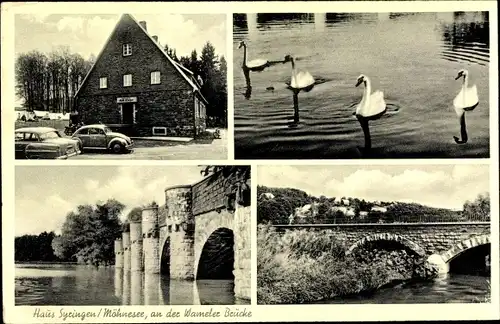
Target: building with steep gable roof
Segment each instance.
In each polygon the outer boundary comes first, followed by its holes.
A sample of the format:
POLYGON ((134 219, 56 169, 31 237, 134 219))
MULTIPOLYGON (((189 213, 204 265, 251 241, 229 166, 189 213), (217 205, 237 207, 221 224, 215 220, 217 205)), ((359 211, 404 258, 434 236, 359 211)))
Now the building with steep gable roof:
POLYGON ((75 96, 75 108, 81 121, 85 124, 102 123, 117 131, 133 136, 172 136, 195 137, 206 129, 206 100, 201 93, 199 82, 193 73, 169 57, 161 47, 156 36, 150 36, 147 31, 147 24, 143 21, 139 22, 129 14, 124 14, 118 22, 82 83, 75 96))

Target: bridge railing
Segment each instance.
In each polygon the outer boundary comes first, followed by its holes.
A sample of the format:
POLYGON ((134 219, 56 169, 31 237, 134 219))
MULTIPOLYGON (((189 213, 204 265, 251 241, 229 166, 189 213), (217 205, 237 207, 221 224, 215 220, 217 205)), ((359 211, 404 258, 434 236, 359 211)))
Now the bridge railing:
POLYGON ((290 225, 311 224, 352 224, 385 223, 443 223, 454 222, 452 223, 461 222, 490 222, 490 216, 488 215, 458 216, 451 216, 429 215, 423 215, 415 215, 411 216, 401 215, 385 215, 380 218, 367 217, 361 218, 357 217, 351 218, 345 218, 345 217, 325 219, 317 218, 311 222, 311 218, 301 219, 295 219, 290 225))

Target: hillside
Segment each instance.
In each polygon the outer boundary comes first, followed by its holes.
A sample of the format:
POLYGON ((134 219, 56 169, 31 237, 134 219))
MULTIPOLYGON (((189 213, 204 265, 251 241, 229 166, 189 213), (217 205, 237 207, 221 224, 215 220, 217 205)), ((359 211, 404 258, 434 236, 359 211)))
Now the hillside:
POLYGON ((257 191, 257 201, 258 223, 285 224, 295 224, 299 223, 310 224, 357 223, 385 223, 402 222, 406 223, 423 222, 445 222, 476 220, 489 220, 489 204, 485 205, 484 200, 489 200, 489 196, 479 196, 475 202, 465 202, 464 207, 465 212, 427 206, 415 203, 395 202, 386 202, 382 201, 372 202, 350 197, 318 197, 312 196, 301 190, 290 188, 277 188, 258 186, 257 191), (302 207, 310 204, 314 205, 317 213, 298 215, 302 207), (468 207, 475 204, 483 207, 482 211, 468 207))

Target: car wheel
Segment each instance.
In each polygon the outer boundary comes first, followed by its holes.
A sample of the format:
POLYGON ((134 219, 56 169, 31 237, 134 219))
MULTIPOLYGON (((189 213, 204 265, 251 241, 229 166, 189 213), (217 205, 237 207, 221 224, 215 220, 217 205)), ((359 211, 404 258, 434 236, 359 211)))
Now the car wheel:
POLYGON ((123 148, 122 144, 117 142, 113 144, 111 148, 113 152, 117 154, 122 152, 123 148))

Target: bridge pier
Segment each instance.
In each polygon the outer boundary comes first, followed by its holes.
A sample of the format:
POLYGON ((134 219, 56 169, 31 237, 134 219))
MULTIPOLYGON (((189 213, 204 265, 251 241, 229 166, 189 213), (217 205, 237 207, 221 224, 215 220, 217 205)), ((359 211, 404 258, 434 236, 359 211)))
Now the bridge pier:
POLYGON ((142 231, 142 227, 141 220, 134 220, 130 219, 130 232, 131 250, 130 254, 131 262, 131 271, 143 271, 143 250, 142 231))
POLYGON ((168 228, 171 228, 170 237, 170 278, 174 279, 191 280, 195 279, 194 270, 194 218, 192 214, 192 196, 191 185, 167 188, 165 192, 167 211, 166 221, 168 228))
POLYGON ((123 253, 123 268, 125 272, 130 271, 131 269, 131 265, 130 244, 130 229, 129 224, 126 224, 125 227, 123 234, 122 232, 123 253))
POLYGON ((144 264, 144 271, 148 274, 160 274, 160 262, 161 252, 159 249, 159 239, 158 216, 158 205, 153 207, 143 209, 142 214, 142 228, 143 242, 144 264))
POLYGON ((118 269, 123 269, 123 248, 122 239, 120 238, 115 240, 114 244, 115 264, 115 268, 118 269))
POLYGON ((251 275, 250 277, 251 269, 251 206, 245 207, 237 204, 234 219, 234 268, 233 272, 234 276, 234 290, 236 298, 247 299, 251 299, 251 275))
POLYGON ((430 264, 434 265, 438 270, 438 274, 442 275, 447 274, 448 274, 449 270, 449 264, 443 260, 442 256, 438 254, 431 254, 427 260, 430 264))

